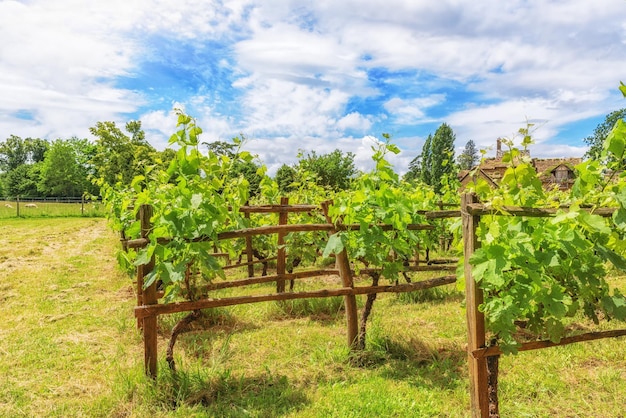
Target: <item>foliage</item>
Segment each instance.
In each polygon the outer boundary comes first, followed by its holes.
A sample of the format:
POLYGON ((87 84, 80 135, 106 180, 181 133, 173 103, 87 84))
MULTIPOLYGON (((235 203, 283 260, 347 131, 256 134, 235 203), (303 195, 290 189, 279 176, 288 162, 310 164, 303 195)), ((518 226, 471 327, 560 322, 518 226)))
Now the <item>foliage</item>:
POLYGON ((389 135, 384 135, 385 141, 373 146, 375 167, 371 172, 363 174, 354 180, 351 190, 337 193, 329 213, 336 224, 357 224, 361 227, 355 231, 341 231, 332 236, 323 254, 337 253, 347 247, 350 259, 361 260, 366 264, 382 268, 382 275, 392 280, 397 279, 399 272, 403 270, 403 262, 412 255, 422 238, 416 232, 406 228, 410 224, 424 223, 424 217, 418 214, 418 210, 435 209, 435 192, 427 187, 415 188, 400 180, 385 157, 389 152, 396 154, 400 151, 390 140, 389 135), (392 225, 393 231, 384 231, 382 224, 392 225), (397 258, 389 260, 391 254, 397 254, 397 258))
POLYGON ((275 181, 277 182, 279 190, 282 194, 287 194, 294 189, 293 183, 296 182, 296 176, 297 172, 295 168, 284 163, 277 171, 275 177, 275 181))
POLYGON ((88 163, 91 157, 91 152, 92 148, 87 140, 81 140, 77 138, 73 138, 69 140, 64 140, 60 139, 52 142, 49 149, 46 153, 44 161, 41 164, 41 171, 39 175, 39 181, 36 188, 45 196, 79 196, 88 191, 94 191, 92 184, 88 181, 89 171, 90 167, 88 163))
POLYGON ((457 170, 454 160, 454 144, 456 137, 450 126, 444 123, 436 130, 434 135, 429 135, 425 141, 421 153, 412 160, 409 165, 409 171, 405 174, 404 180, 413 182, 419 179, 424 183, 433 187, 436 193, 440 193, 442 188, 442 183, 444 176, 448 176, 456 174, 457 170))
POLYGON ((90 132, 96 137, 96 151, 91 161, 95 171, 95 178, 102 179, 99 183, 113 186, 119 181, 126 185, 130 185, 135 176, 144 175, 154 164, 154 148, 146 140, 139 121, 131 121, 126 124, 126 130, 131 136, 125 134, 112 122, 97 122, 95 126, 90 128, 90 132))
POLYGON ((48 148, 48 142, 37 138, 29 138, 23 139, 14 135, 12 135, 4 141, 0 143, 0 170, 3 193, 14 196, 22 195, 31 196, 38 196, 37 185, 40 170, 39 163, 44 160, 44 155, 48 148))
MULTIPOLYGON (((481 245, 470 259, 473 275, 485 293, 485 300, 481 307, 485 314, 487 325, 505 352, 514 352, 519 343, 515 340, 516 323, 524 323, 528 330, 557 342, 565 335, 569 318, 581 313, 597 322, 599 318, 626 320, 626 300, 618 290, 611 290, 606 280, 608 262, 620 270, 626 270, 624 237, 626 239, 626 176, 605 177, 606 168, 596 160, 588 160, 577 166, 577 181, 568 196, 544 191, 528 156, 513 146, 513 140, 503 140, 508 149, 503 156, 503 162, 510 164, 503 176, 498 188, 492 189, 482 180, 478 181, 475 190, 484 204, 506 215, 506 206, 534 207, 568 205, 569 209, 559 209, 553 218, 515 217, 497 215, 483 216, 478 232, 481 245), (606 219, 594 213, 597 206, 609 206, 617 208, 612 218, 606 219)), ((626 132, 616 128, 605 141, 602 159, 620 161, 624 156, 626 132)), ((529 127, 520 130, 523 151, 532 143, 529 127)))
POLYGON ((470 170, 478 163, 479 159, 479 153, 473 140, 469 140, 466 144, 463 152, 459 155, 458 160, 459 168, 462 170, 470 170))
MULTIPOLYGON (((621 108, 606 115, 604 121, 595 128, 593 134, 583 139, 583 141, 590 147, 585 156, 591 159, 600 159, 602 154, 604 144, 607 137, 618 121, 623 121, 626 116, 626 108, 621 108)), ((624 166, 623 161, 621 166, 624 166)))
POLYGON ((347 190, 350 186, 352 180, 357 173, 354 163, 354 159, 355 155, 351 152, 344 153, 338 149, 330 153, 318 155, 315 151, 302 155, 298 163, 303 171, 314 173, 318 184, 333 190, 347 190))
MULTIPOLYGON (((120 192, 107 187, 107 200, 116 207, 116 213, 122 213, 133 203, 136 212, 144 203, 153 207, 151 241, 148 247, 138 251, 136 259, 130 260, 136 265, 144 264, 155 256, 156 267, 145 280, 145 287, 160 279, 165 289, 165 297, 168 302, 180 294, 191 301, 201 297, 201 283, 212 280, 216 274, 223 274, 217 259, 211 255, 211 250, 217 243, 218 232, 245 227, 245 221, 237 209, 249 199, 249 184, 245 178, 232 176, 233 159, 210 151, 204 156, 199 149, 199 137, 202 131, 188 115, 178 113, 178 130, 170 139, 170 144, 176 144, 179 148, 167 171, 149 170, 145 174, 153 179, 149 182, 145 176, 138 176, 132 181, 130 193, 128 189, 120 192), (161 243, 157 239, 175 237, 166 243, 161 243), (201 239, 194 243, 195 238, 201 239)), ((236 152, 236 159, 249 163, 253 158, 248 152, 236 152)), ((129 233, 136 236, 139 226, 135 221, 129 229, 129 233)))

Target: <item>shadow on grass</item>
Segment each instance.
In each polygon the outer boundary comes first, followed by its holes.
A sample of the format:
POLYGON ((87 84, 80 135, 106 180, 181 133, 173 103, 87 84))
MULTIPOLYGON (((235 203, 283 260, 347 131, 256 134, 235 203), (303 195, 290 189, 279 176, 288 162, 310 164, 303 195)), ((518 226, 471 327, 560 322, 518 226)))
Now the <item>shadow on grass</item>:
POLYGON ((161 401, 161 406, 184 411, 188 409, 217 417, 232 417, 255 416, 265 417, 283 415, 303 408, 309 401, 302 390, 293 385, 286 376, 267 373, 255 376, 233 376, 230 372, 226 371, 216 375, 180 373, 176 374, 169 373, 159 382, 158 397, 161 401))
POLYGON ((467 365, 467 354, 458 344, 448 343, 434 347, 417 338, 404 342, 399 342, 386 337, 378 337, 372 341, 368 341, 368 347, 365 351, 351 355, 350 361, 354 366, 378 370, 381 377, 386 379, 401 380, 417 386, 444 389, 453 389, 465 384, 466 376, 465 369, 467 365))

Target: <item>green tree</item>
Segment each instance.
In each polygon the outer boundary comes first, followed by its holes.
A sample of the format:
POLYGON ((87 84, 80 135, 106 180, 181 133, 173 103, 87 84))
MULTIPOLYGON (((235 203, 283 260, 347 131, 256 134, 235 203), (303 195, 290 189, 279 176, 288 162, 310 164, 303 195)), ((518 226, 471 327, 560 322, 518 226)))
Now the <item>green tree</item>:
POLYGON ((41 195, 37 187, 41 164, 40 162, 35 164, 22 164, 5 174, 5 187, 7 195, 14 197, 17 196, 27 196, 32 197, 41 195))
POLYGON ((585 157, 590 159, 599 160, 603 149, 603 145, 608 135, 618 121, 626 119, 626 108, 622 108, 622 109, 609 113, 605 118, 603 122, 598 125, 591 136, 584 138, 584 142, 590 147, 585 156, 585 157))
POLYGON ((12 135, 4 141, 0 143, 0 179, 4 193, 13 196, 39 196, 36 185, 38 181, 39 164, 43 159, 45 153, 49 146, 47 141, 36 138, 23 138, 12 135))
POLYGON ((338 149, 330 153, 319 155, 314 151, 306 154, 306 156, 300 158, 299 165, 302 170, 311 172, 315 174, 317 179, 317 183, 321 186, 328 187, 334 190, 344 190, 349 189, 352 179, 356 176, 357 172, 354 163, 354 159, 355 155, 351 152, 344 153, 338 149))
POLYGON ((433 139, 430 133, 423 146, 421 156, 420 178, 425 184, 432 185, 432 174, 431 170, 432 160, 432 141, 433 139))
POLYGON ((459 168, 463 170, 470 170, 478 163, 479 159, 479 153, 473 140, 469 140, 466 144, 463 152, 459 155, 458 160, 459 168))
POLYGON ((0 144, 0 170, 8 173, 9 172, 26 163, 28 159, 28 153, 26 141, 19 137, 14 135, 9 135, 11 136, 0 144))
POLYGON ((248 181, 249 185, 250 196, 253 197, 258 195, 260 191, 260 185, 263 177, 257 173, 261 165, 253 161, 242 160, 238 156, 239 149, 237 144, 245 144, 246 138, 242 135, 242 139, 236 138, 233 143, 221 141, 207 142, 203 142, 203 145, 207 146, 208 150, 219 156, 225 156, 232 160, 231 170, 230 174, 231 178, 235 178, 241 175, 248 181))
POLYGON ((130 184, 135 176, 145 174, 149 167, 154 165, 155 150, 145 139, 145 135, 141 128, 141 121, 131 121, 126 124, 126 131, 131 134, 131 138, 125 134, 112 122, 98 122, 95 126, 90 128, 90 132, 96 137, 96 150, 91 162, 94 168, 95 176, 113 187, 119 180, 124 184, 130 184))
POLYGON ((414 182, 421 179, 422 170, 421 165, 422 167, 422 155, 420 154, 411 160, 409 164, 407 173, 403 177, 404 181, 410 182, 414 182))
POLYGON ((293 184, 297 179, 297 171, 294 167, 284 164, 276 171, 275 180, 278 185, 279 191, 284 194, 287 194, 293 190, 293 184))
POLYGON ((66 140, 60 139, 53 141, 41 165, 41 169, 39 174, 40 178, 37 186, 39 191, 48 196, 80 196, 84 193, 93 191, 88 178, 90 166, 86 163, 90 157, 90 147, 87 140, 81 140, 77 138, 66 140))
POLYGON ((440 193, 442 188, 443 180, 456 172, 457 168, 454 162, 454 144, 456 137, 450 126, 444 122, 436 131, 433 136, 429 135, 424 145, 421 156, 421 178, 424 183, 432 186, 436 193, 440 193))

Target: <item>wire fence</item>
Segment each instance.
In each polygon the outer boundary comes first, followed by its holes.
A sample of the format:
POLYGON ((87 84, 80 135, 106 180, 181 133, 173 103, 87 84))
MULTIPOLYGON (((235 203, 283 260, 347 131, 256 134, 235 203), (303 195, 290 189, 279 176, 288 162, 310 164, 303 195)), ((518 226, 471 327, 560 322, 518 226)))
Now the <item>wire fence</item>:
POLYGON ((90 199, 81 197, 0 197, 0 219, 20 217, 20 218, 41 217, 103 217, 105 214, 105 209, 100 199, 90 199))

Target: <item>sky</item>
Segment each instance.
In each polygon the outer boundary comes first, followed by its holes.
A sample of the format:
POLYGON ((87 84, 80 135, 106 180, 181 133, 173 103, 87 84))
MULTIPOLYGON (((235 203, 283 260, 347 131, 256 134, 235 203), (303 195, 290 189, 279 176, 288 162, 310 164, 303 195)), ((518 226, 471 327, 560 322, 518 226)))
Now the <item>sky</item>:
POLYGON ((12 135, 50 139, 77 137, 93 139, 88 129, 100 121, 114 121, 121 127, 130 120, 140 120, 150 143, 161 151, 176 128, 173 108, 180 108, 198 120, 204 142, 225 141, 242 134, 248 139, 244 148, 258 155, 273 174, 282 164, 296 163, 298 152, 324 154, 336 149, 354 153, 358 169, 371 168, 371 146, 387 132, 403 152, 390 159, 400 173, 406 171, 409 162, 420 153, 425 138, 445 122, 455 131, 457 156, 470 139, 493 155, 497 137, 515 138, 519 129, 532 122, 536 144, 531 147, 532 157, 581 157, 587 149, 583 141, 609 112, 626 107, 617 85, 626 79, 626 0, 487 0, 473 1, 451 0, 230 0, 0 0, 0 141, 12 135))

